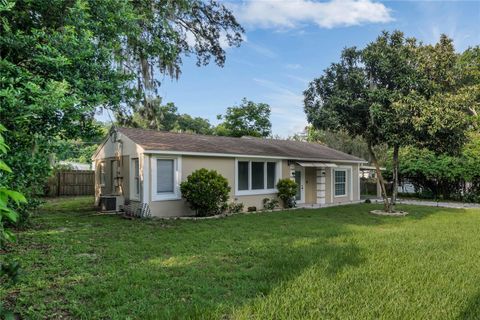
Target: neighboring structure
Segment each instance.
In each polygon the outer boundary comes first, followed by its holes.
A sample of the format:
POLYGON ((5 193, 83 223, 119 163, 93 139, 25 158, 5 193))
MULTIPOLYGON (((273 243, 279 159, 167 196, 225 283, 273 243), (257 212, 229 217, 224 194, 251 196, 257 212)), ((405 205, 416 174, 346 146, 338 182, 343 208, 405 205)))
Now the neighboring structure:
POLYGON ((71 170, 79 170, 83 171, 88 170, 92 170, 92 165, 88 163, 84 163, 68 161, 60 161, 58 162, 61 166, 66 167, 67 167, 71 170))
POLYGON ((256 138, 238 138, 166 132, 129 128, 114 128, 92 157, 96 174, 95 192, 97 204, 102 197, 104 206, 106 199, 114 199, 116 211, 122 207, 136 215, 171 216, 193 215, 193 213, 181 197, 179 185, 192 172, 201 168, 214 169, 228 179, 231 189, 230 197, 232 201, 242 202, 246 207, 255 206, 259 209, 263 207, 262 200, 267 197, 276 197, 276 182, 282 178, 293 178, 298 184, 297 203, 303 206, 318 207, 360 201, 360 166, 366 162, 361 159, 316 143, 256 138))

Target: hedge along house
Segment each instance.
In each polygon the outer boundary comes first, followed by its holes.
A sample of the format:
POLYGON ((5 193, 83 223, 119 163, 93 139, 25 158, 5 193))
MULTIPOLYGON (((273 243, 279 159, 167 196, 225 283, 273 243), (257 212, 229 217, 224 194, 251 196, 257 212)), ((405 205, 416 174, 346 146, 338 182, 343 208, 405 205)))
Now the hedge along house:
POLYGON ((364 160, 319 144, 295 141, 254 138, 239 138, 165 132, 131 128, 113 128, 106 139, 99 147, 92 158, 95 170, 95 187, 96 203, 113 210, 123 210, 141 216, 180 216, 193 214, 181 196, 179 185, 195 170, 203 168, 215 170, 228 179, 231 188, 230 200, 243 203, 245 207, 255 206, 259 209, 263 208, 263 199, 276 197, 276 184, 279 179, 286 178, 294 179, 298 185, 296 198, 298 206, 317 207, 356 202, 360 201, 360 188, 359 169, 364 160))

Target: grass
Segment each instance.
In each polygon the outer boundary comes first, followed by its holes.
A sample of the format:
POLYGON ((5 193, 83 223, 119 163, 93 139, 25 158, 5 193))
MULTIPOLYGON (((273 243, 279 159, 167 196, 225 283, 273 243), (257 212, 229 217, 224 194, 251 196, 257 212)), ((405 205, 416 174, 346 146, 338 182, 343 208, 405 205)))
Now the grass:
POLYGON ((9 288, 0 289, 0 297, 25 319, 189 319, 480 319, 480 211, 408 206, 400 207, 412 213, 406 217, 378 217, 367 213, 378 206, 364 204, 320 209, 233 216, 225 219, 196 221, 125 220, 117 216, 98 215, 92 210, 90 197, 50 201, 33 220, 34 228, 18 233, 18 242, 8 254, 21 261, 24 271, 21 282, 9 288))

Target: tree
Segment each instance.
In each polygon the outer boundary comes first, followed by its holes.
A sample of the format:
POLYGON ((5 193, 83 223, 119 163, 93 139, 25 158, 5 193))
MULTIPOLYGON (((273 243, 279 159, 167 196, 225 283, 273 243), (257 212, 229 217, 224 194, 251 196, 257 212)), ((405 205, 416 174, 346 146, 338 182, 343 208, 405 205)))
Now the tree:
POLYGON ((216 131, 215 129, 217 135, 239 137, 245 136, 260 137, 268 137, 271 133, 271 123, 269 118, 270 116, 271 110, 269 105, 264 103, 256 103, 243 98, 240 105, 227 108, 225 115, 218 115, 217 118, 224 121, 216 127, 216 131))
POLYGON ((146 109, 141 109, 140 111, 136 111, 130 116, 118 120, 119 124, 131 127, 145 128, 154 130, 180 132, 187 132, 201 134, 212 134, 213 132, 212 126, 208 120, 200 117, 193 117, 187 114, 180 114, 176 111, 178 110, 174 103, 169 102, 165 105, 159 105, 146 109))
POLYGON ((164 0, 129 1, 105 0, 50 1, 2 0, 0 4, 0 68, 2 72, 0 79, 0 118, 10 133, 5 140, 15 152, 8 154, 4 161, 12 167, 12 173, 0 178, 0 182, 26 194, 31 208, 36 205, 35 196, 41 193, 46 179, 50 173, 50 153, 54 152, 56 140, 90 139, 98 133, 99 128, 93 122, 96 108, 107 108, 118 114, 126 114, 130 108, 142 105, 142 112, 149 113, 159 98, 155 93, 162 75, 176 77, 180 74, 183 55, 196 55, 199 65, 205 65, 212 59, 221 67, 225 61, 225 51, 221 45, 225 39, 228 45, 239 46, 243 30, 229 10, 223 5, 213 1, 189 0, 170 1, 164 0))
POLYGON ((95 125, 99 127, 97 135, 87 138, 56 140, 52 145, 52 162, 65 161, 70 161, 90 164, 92 156, 110 129, 110 125, 108 125, 99 121, 94 121, 95 125))
POLYGON ((182 114, 177 117, 177 122, 173 130, 179 132, 187 132, 200 134, 209 135, 213 134, 213 129, 208 119, 206 119, 199 117, 193 117, 187 114, 182 114))
POLYGON ((164 105, 160 105, 161 99, 156 99, 158 100, 151 104, 149 108, 142 108, 130 115, 117 114, 117 122, 121 125, 131 127, 144 128, 163 131, 170 131, 174 129, 178 119, 178 115, 177 108, 174 103, 170 102, 164 105))
MULTIPOLYGON (((468 196, 472 194, 477 194, 476 198, 480 199, 479 195, 480 187, 480 137, 478 133, 472 133, 468 141, 464 146, 459 154, 454 155, 445 153, 438 153, 424 148, 408 147, 402 149, 400 153, 401 157, 399 174, 402 179, 406 179, 424 193, 430 194, 435 198, 463 200, 468 196)), ((388 162, 387 168, 391 169, 391 162, 388 162)))
POLYGON ((325 70, 324 75, 310 83, 309 87, 305 92, 305 110, 309 121, 316 128, 337 131, 343 130, 353 137, 361 136, 365 140, 381 186, 385 211, 394 211, 396 187, 391 202, 388 198, 375 147, 384 144, 393 149, 392 156, 394 182, 398 181, 398 156, 400 147, 413 144, 421 144, 425 146, 441 143, 445 145, 452 142, 452 149, 458 148, 464 141, 470 120, 465 112, 465 107, 455 103, 451 103, 440 106, 437 93, 450 84, 447 80, 455 64, 449 63, 449 57, 453 49, 445 37, 441 38, 439 44, 432 48, 418 44, 414 39, 406 39, 400 31, 391 33, 384 32, 364 49, 348 48, 343 51, 339 63, 335 63, 325 70), (429 67, 430 61, 437 61, 435 68, 429 67), (449 137, 455 137, 453 142, 449 137))
MULTIPOLYGON (((310 125, 305 128, 305 134, 300 135, 296 135, 292 137, 293 140, 304 141, 323 144, 329 147, 358 157, 366 160, 370 162, 370 155, 367 144, 361 136, 351 137, 348 133, 343 130, 336 131, 326 130, 319 130, 310 125)), ((386 162, 386 145, 380 145, 375 147, 375 152, 379 158, 378 160, 381 166, 384 166, 386 162)))
MULTIPOLYGON (((16 222, 18 218, 18 214, 12 207, 12 202, 17 206, 21 203, 25 203, 26 201, 25 197, 20 193, 7 188, 4 184, 0 183, 0 250, 3 252, 6 248, 6 244, 15 241, 14 233, 7 229, 6 224, 10 223, 11 224, 16 222)), ((19 263, 6 258, 2 253, 0 263, 0 279, 7 277, 8 280, 15 282, 17 279, 19 272, 19 263)), ((9 149, 7 145, 5 144, 3 134, 7 130, 4 126, 0 124, 0 157, 5 155, 9 149)), ((0 175, 12 172, 11 168, 0 158, 0 175)), ((14 318, 13 314, 9 311, 4 310, 2 305, 0 303, 0 317, 7 319, 12 319, 14 318)))
MULTIPOLYGON (((177 79, 181 71, 182 55, 188 56, 194 54, 197 58, 197 65, 206 65, 213 59, 217 65, 223 66, 226 58, 223 42, 230 46, 239 46, 242 40, 243 29, 238 23, 232 13, 221 3, 211 0, 207 1, 199 0, 179 0, 175 1, 159 0, 140 1, 130 2, 132 8, 127 9, 132 12, 135 19, 126 22, 133 32, 127 30, 126 37, 117 37, 116 40, 119 50, 115 52, 121 66, 135 74, 136 82, 131 82, 132 88, 136 94, 130 105, 134 111, 148 112, 149 108, 155 108, 159 101, 158 90, 160 83, 159 78, 155 76, 155 71, 177 79)), ((121 23, 120 17, 115 17, 121 23)))

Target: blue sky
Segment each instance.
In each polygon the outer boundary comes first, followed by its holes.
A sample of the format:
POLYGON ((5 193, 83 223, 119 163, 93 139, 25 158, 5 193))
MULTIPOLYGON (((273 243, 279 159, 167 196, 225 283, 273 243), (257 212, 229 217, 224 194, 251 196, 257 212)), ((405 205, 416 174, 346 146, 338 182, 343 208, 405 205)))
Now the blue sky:
POLYGON ((184 58, 184 65, 179 80, 164 78, 160 92, 164 102, 174 102, 181 113, 208 118, 213 124, 217 124, 216 115, 224 112, 227 107, 238 104, 243 97, 258 102, 268 103, 272 109, 271 121, 274 134, 286 137, 302 130, 306 124, 302 101, 302 93, 309 81, 320 75, 329 64, 338 60, 341 50, 348 46, 362 46, 374 40, 382 30, 399 30, 426 43, 434 43, 442 32, 453 38, 458 52, 471 46, 480 44, 480 1, 407 1, 343 0, 321 1, 299 0, 254 0, 227 2, 246 31, 246 40, 240 48, 227 48, 227 62, 222 69, 214 64, 204 67, 196 67, 194 58, 184 58))

